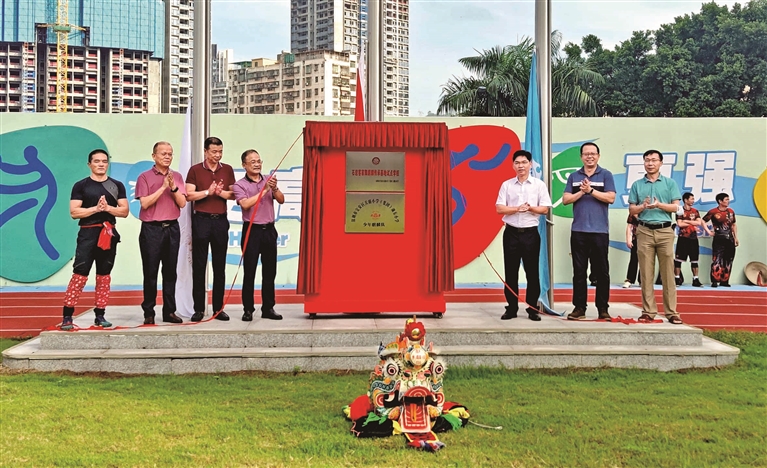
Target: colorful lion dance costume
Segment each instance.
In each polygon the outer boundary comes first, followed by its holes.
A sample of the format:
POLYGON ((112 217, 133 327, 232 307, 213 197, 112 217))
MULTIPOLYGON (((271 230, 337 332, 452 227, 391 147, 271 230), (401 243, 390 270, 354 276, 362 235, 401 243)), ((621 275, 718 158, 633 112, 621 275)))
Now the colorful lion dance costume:
POLYGON ((442 361, 433 358, 436 354, 432 343, 425 347, 425 327, 414 318, 406 320, 405 330, 395 340, 385 346, 381 343, 378 353, 380 361, 371 374, 368 393, 354 400, 352 404, 344 408, 345 416, 354 422, 350 431, 357 437, 384 437, 402 433, 410 446, 430 451, 437 451, 445 445, 437 438, 436 433, 460 428, 466 425, 470 416, 466 408, 456 403, 445 401, 442 381, 446 367, 442 361))

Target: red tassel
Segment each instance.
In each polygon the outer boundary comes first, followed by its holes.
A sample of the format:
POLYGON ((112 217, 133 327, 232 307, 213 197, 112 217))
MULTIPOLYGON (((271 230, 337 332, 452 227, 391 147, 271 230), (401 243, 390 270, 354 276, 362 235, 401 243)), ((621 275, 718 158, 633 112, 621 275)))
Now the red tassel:
POLYGON ((99 235, 97 246, 103 250, 111 250, 112 238, 114 236, 113 225, 108 221, 103 223, 103 227, 99 235))

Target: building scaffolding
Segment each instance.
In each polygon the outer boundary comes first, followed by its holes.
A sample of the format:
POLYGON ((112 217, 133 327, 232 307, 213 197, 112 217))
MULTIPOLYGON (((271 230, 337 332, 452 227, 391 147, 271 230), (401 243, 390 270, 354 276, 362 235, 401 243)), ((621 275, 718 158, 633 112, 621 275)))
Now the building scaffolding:
POLYGON ((84 46, 88 46, 88 29, 75 25, 69 23, 69 0, 57 0, 57 20, 55 24, 37 24, 38 27, 47 29, 49 28, 56 34, 57 44, 57 63, 56 70, 57 74, 56 89, 56 113, 67 112, 68 92, 68 39, 72 31, 80 31, 85 32, 84 39, 84 46))

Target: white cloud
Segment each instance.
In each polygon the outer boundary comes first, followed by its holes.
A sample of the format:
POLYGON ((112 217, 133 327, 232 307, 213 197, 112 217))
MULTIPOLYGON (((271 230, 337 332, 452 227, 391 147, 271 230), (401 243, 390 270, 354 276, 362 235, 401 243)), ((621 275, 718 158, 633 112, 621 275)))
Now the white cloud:
MULTIPOLYGON (((516 43, 524 36, 534 37, 534 14, 535 2, 531 0, 509 1, 454 1, 410 0, 410 113, 417 116, 419 112, 436 111, 441 86, 454 75, 464 76, 464 71, 458 63, 459 58, 476 55, 476 50, 516 43)), ((599 37, 605 47, 610 48, 631 37, 632 31, 658 29, 660 25, 673 22, 675 17, 700 11, 702 2, 670 0, 644 1, 554 0, 552 7, 552 27, 563 33, 563 44, 569 42, 579 43, 583 35, 594 34, 599 37)), ((212 40, 223 48, 233 48, 238 61, 259 57, 274 57, 283 50, 290 49, 290 2, 285 0, 212 0, 212 40)), ((733 5, 735 0, 717 0, 718 4, 733 5)))

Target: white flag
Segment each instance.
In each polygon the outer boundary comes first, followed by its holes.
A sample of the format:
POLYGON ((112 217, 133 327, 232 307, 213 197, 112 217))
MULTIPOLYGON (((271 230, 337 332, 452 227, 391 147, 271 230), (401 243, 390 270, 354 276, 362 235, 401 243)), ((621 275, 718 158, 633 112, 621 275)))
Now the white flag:
MULTIPOLYGON (((179 219, 180 236, 177 269, 176 294, 177 315, 181 317, 190 318, 194 313, 192 290, 192 203, 187 203, 181 211, 179 219)), ((179 171, 184 180, 192 164, 191 129, 192 105, 189 105, 187 110, 179 160, 179 171)))

